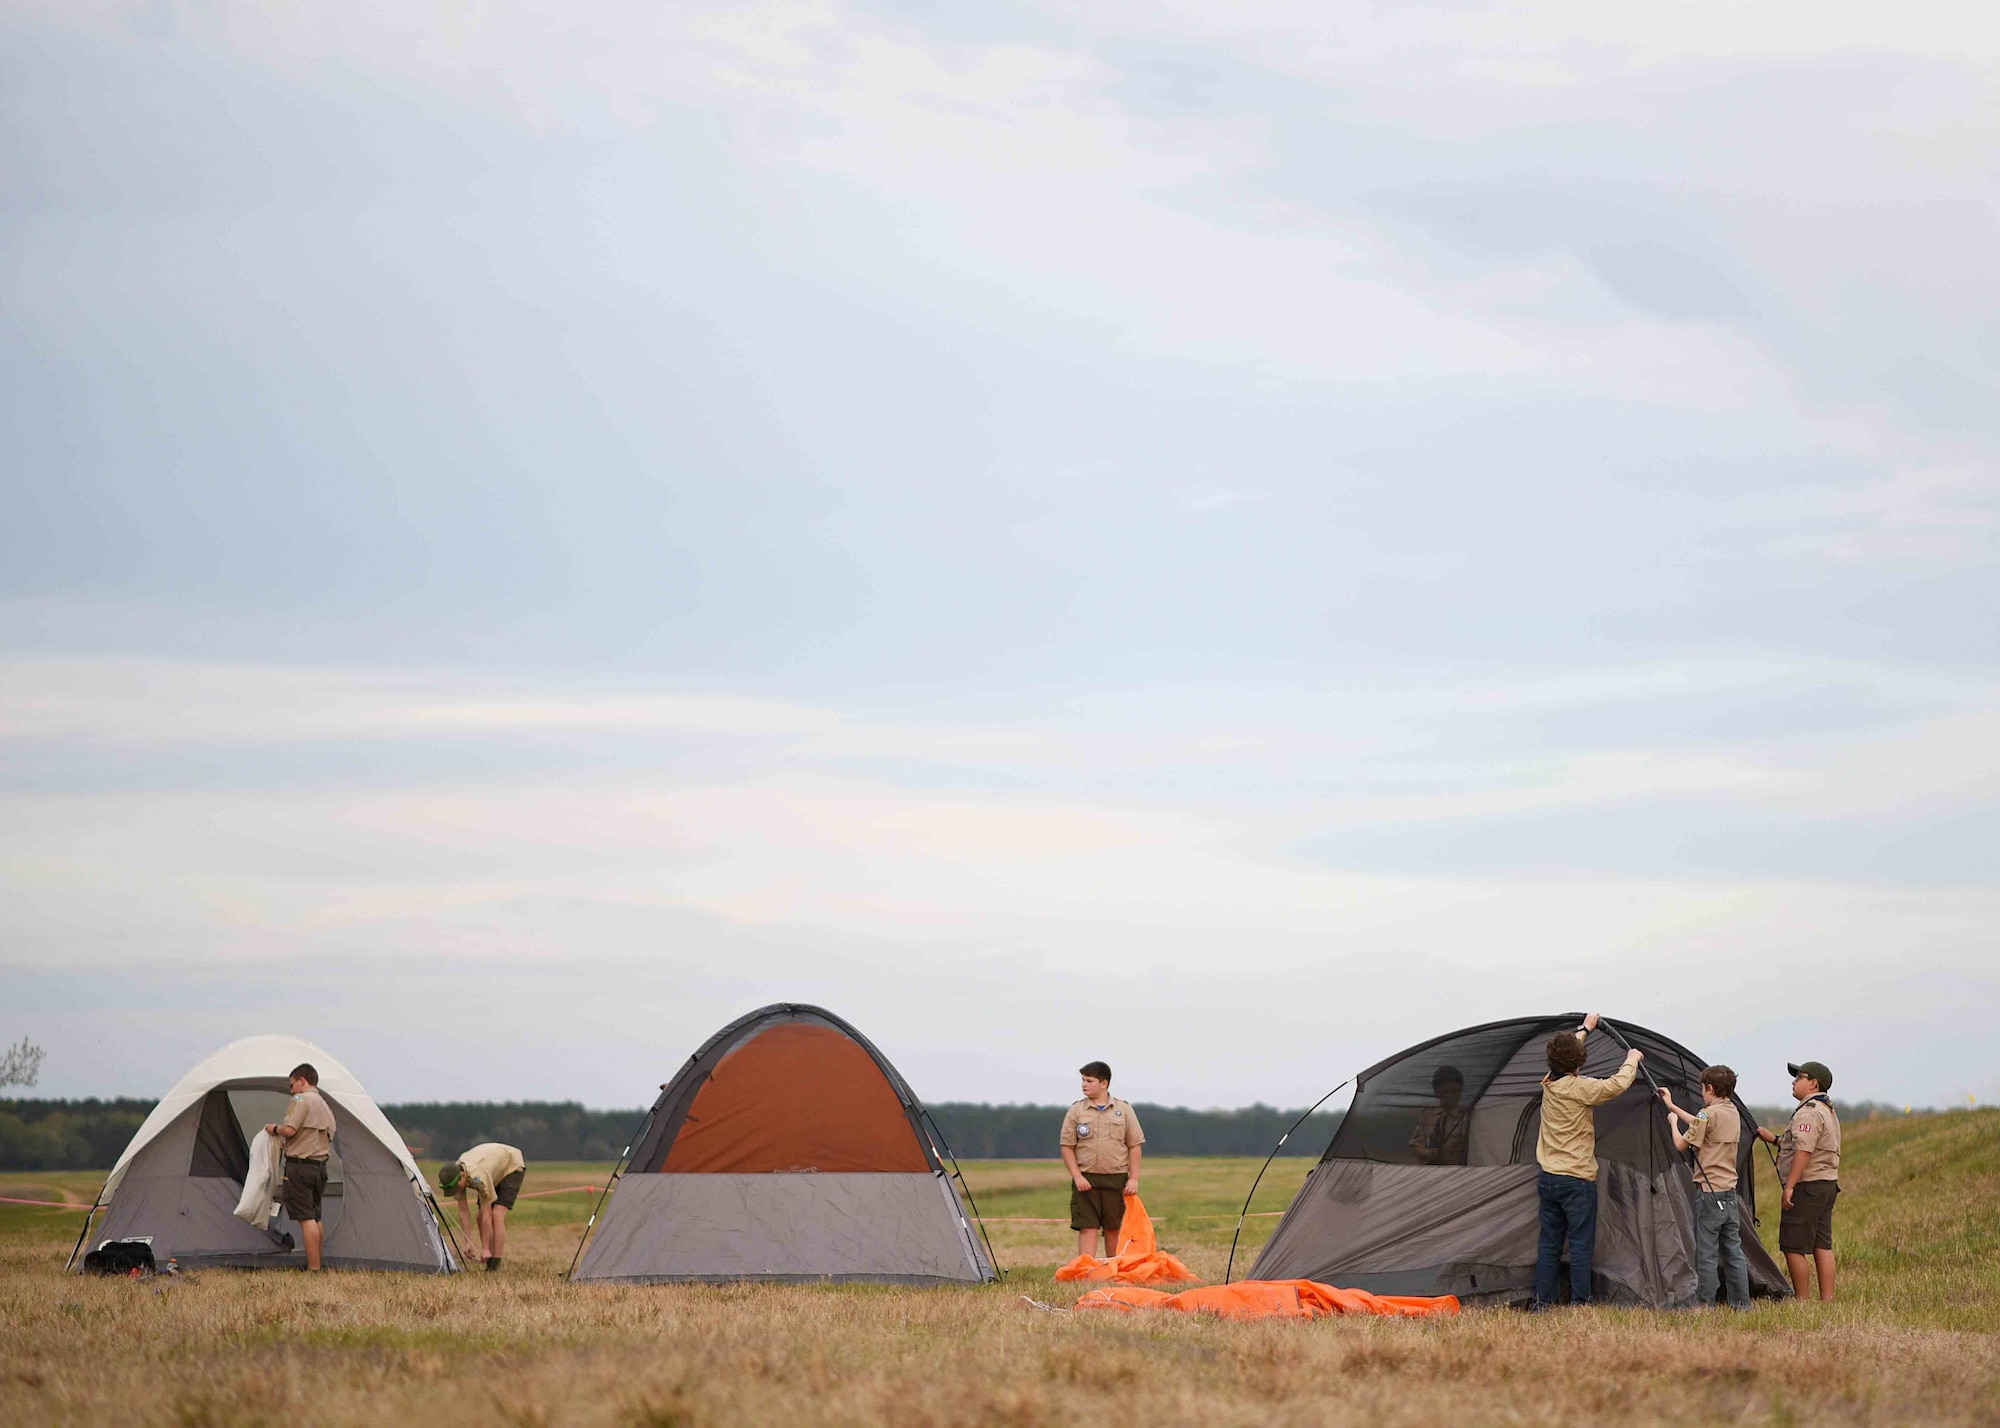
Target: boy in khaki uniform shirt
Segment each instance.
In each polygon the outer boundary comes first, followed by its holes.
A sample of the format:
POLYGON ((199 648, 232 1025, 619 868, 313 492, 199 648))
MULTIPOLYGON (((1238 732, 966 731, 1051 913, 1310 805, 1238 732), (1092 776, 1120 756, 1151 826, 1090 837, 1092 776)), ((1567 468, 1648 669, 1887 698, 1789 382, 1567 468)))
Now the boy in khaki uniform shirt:
POLYGON ((1072 1181, 1071 1223, 1079 1235, 1079 1255, 1097 1256, 1100 1230, 1106 1258, 1115 1252, 1117 1234, 1122 1225, 1124 1195, 1138 1192, 1144 1135, 1132 1106, 1108 1093, 1112 1073, 1106 1063, 1094 1060, 1080 1068, 1082 1098, 1071 1106, 1065 1116, 1059 1137, 1060 1154, 1072 1181))
POLYGON ((446 1195, 456 1197, 461 1225, 469 1245, 489 1272, 499 1270, 505 1250, 507 1216, 514 1206, 525 1177, 525 1159, 520 1149, 500 1143, 481 1143, 439 1169, 439 1185, 446 1195), (477 1204, 476 1214, 468 1204, 468 1191, 477 1204))
POLYGON ((1715 1304, 1719 1285, 1726 1289, 1727 1302, 1736 1310, 1750 1309, 1747 1261, 1743 1247, 1737 1195, 1741 1119, 1732 1099, 1737 1079, 1732 1069, 1718 1065, 1704 1069, 1701 1078, 1703 1109, 1692 1115, 1680 1109, 1664 1087, 1659 1092, 1668 1112, 1669 1129, 1677 1150, 1696 1152, 1696 1263, 1698 1280, 1697 1303, 1704 1308, 1715 1304))
POLYGON ((1803 1301, 1816 1273, 1819 1300, 1834 1300, 1836 1268, 1831 1227, 1836 1198, 1839 1193, 1838 1175, 1841 1146, 1841 1127, 1827 1095, 1831 1085, 1831 1071, 1821 1062, 1787 1064, 1794 1078, 1791 1092, 1800 1103, 1782 1137, 1760 1128, 1759 1139, 1778 1145, 1782 1200, 1779 1242, 1797 1298, 1803 1301))
POLYGON ((1570 1255, 1571 1302, 1579 1306, 1590 1302, 1597 1205, 1594 1108, 1617 1097, 1631 1086, 1644 1053, 1630 1049, 1619 1071, 1606 1079, 1578 1075, 1585 1058, 1584 1041, 1600 1020, 1593 1011, 1577 1031, 1559 1033, 1550 1039, 1546 1052, 1549 1074, 1542 1082, 1541 1128, 1537 1146, 1540 1231, 1534 1283, 1534 1309, 1545 1310, 1557 1303, 1559 1266, 1566 1236, 1570 1255))
POLYGON ((322 1208, 332 1136, 337 1128, 330 1108, 317 1090, 318 1076, 315 1067, 303 1062, 291 1071, 289 1081, 292 1097, 284 1121, 265 1126, 266 1132, 282 1139, 284 1146, 283 1178, 280 1199, 286 1213, 301 1229, 308 1272, 320 1271, 323 1242, 322 1208))

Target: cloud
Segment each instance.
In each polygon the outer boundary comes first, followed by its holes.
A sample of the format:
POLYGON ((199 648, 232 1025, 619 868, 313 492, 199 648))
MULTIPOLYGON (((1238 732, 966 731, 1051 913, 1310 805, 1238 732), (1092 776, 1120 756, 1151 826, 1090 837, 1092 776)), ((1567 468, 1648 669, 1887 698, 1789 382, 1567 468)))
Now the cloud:
POLYGON ((0 413, 14 458, 0 485, 0 953, 40 1010, 139 1076, 174 1072, 63 1009, 127 974, 209 1034, 284 1011, 283 967, 309 968, 342 1027, 416 1085, 441 1074, 399 989, 483 1004, 560 1075, 609 1038, 624 1081, 656 1074, 637 1009, 679 1050, 753 999, 823 994, 913 1053, 949 1093, 1006 1096, 1062 1065, 1113 989, 1140 1025, 1254 1028, 1260 1056, 1132 1042, 1114 1058, 1198 1103, 1310 1088, 1447 1020, 1607 996, 1731 1057, 1807 1040, 1888 1088, 1915 1074, 1874 1049, 1939 1001, 1970 1029, 1991 1005, 1994 628, 1994 34, 1949 12, 1770 4, 1651 16, 1596 6, 772 4, 483 10, 33 4, 8 11, 0 83, 16 141, 0 159, 0 413), (1828 987, 1824 1015, 1790 1011, 1800 975, 1828 987))

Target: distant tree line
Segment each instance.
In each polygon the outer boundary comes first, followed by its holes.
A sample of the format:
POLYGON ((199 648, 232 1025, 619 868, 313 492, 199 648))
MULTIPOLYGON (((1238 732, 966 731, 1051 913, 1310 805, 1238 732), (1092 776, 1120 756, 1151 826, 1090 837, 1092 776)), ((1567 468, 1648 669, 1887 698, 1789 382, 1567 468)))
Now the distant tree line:
POLYGON ((385 1114, 419 1158, 441 1159, 482 1143, 496 1141, 517 1147, 528 1160, 617 1160, 645 1116, 644 1109, 592 1111, 577 1103, 508 1102, 504 1103, 414 1103, 381 1106, 385 1114))
MULTIPOLYGON (((529 1160, 615 1160, 644 1117, 644 1110, 593 1111, 577 1103, 393 1103, 380 1108, 419 1157, 438 1158, 489 1140, 518 1146, 529 1160)), ((93 1100, 0 1100, 0 1170, 108 1169, 156 1102, 137 1099, 93 1100)), ((1237 1111, 1198 1111, 1140 1103, 1137 1108, 1154 1155, 1266 1155, 1297 1114, 1260 1105, 1237 1111)), ((962 1158, 1052 1158, 1065 1107, 942 1103, 929 1108, 953 1151, 962 1158)), ((1337 1114, 1315 1116, 1284 1148, 1287 1155, 1319 1155, 1339 1122, 1337 1114)))
MULTIPOLYGON (((487 1140, 517 1145, 529 1160, 616 1160, 643 1119, 643 1110, 592 1111, 577 1103, 510 1102, 506 1103, 412 1103, 381 1107, 419 1157, 439 1158, 487 1140)), ((0 1170, 109 1169, 155 1103, 145 1099, 122 1098, 103 1100, 0 1100, 0 1170)), ((1136 1103, 1151 1153, 1158 1155, 1266 1155, 1299 1113, 1260 1105, 1238 1110, 1201 1110, 1136 1103)), ((962 1158, 1053 1159, 1064 1106, 939 1103, 928 1108, 954 1153, 962 1158)), ((1279 1152, 1287 1156, 1320 1156, 1340 1123, 1340 1112, 1315 1114, 1279 1152)), ((1902 1108, 1877 1102, 1835 1102, 1845 1122, 1903 1114, 1902 1108)), ((1789 1107, 1753 1107, 1760 1122, 1777 1129, 1789 1115, 1789 1107)))
MULTIPOLYGON (((1147 1152, 1157 1155, 1232 1156, 1267 1155, 1301 1113, 1258 1104, 1239 1110, 1198 1110, 1134 1102, 1144 1132, 1147 1152)), ((1066 1106, 1005 1105, 938 1103, 928 1108, 957 1157, 1013 1159, 1054 1158, 1066 1106)), ((1288 1140, 1280 1155, 1316 1157, 1323 1153, 1340 1121, 1340 1112, 1316 1114, 1288 1140)))
POLYGON ((108 1100, 0 1100, 0 1169, 17 1170, 109 1169, 156 1102, 150 1099, 121 1098, 108 1100))

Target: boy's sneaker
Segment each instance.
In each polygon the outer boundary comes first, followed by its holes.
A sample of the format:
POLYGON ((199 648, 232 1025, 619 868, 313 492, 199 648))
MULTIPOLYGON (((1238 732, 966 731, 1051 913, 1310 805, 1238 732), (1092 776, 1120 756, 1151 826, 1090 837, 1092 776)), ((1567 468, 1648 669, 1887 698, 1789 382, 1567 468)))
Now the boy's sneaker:
POLYGON ((500 1257, 494 1256, 486 1257, 485 1264, 486 1270, 490 1272, 500 1269, 501 1261, 500 1257))

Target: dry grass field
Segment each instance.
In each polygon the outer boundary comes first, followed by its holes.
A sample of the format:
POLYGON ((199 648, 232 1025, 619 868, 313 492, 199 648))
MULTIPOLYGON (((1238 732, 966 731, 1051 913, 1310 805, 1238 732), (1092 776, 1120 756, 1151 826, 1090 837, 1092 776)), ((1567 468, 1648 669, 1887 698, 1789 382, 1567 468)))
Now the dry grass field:
MULTIPOLYGON (((1043 1312, 1022 1297, 1065 1306, 1078 1294, 1050 1277, 1074 1241, 1060 1224, 1065 1192, 1054 1164, 992 1163, 967 1167, 1010 1275, 998 1286, 956 1291, 861 1287, 571 1287, 559 1281, 585 1211, 581 1194, 523 1203, 503 1272, 443 1278, 222 1272, 138 1281, 71 1278, 60 1267, 78 1223, 75 1211, 0 1205, 0 1424, 180 1424, 182 1428, 463 1421, 512 1425, 704 1425, 742 1423, 1029 1425, 1087 1422, 1224 1425, 1618 1422, 1623 1423, 2000 1423, 2000 1113, 1985 1111, 1852 1126, 1840 1219, 1843 1300, 1835 1306, 1765 1305, 1746 1315, 1590 1310, 1535 1317, 1495 1310, 1437 1322, 1234 1323, 1043 1312)), ((1233 1216, 1255 1162, 1164 1159, 1147 1164, 1146 1196, 1167 1245, 1203 1274, 1220 1277, 1233 1216)), ((0 1196, 90 1199, 94 1175, 0 1176, 0 1196)), ((1280 1209, 1307 1166, 1274 1165, 1257 1208, 1280 1209)), ((528 1189, 591 1181, 603 1167, 535 1166, 528 1189)), ((1254 1245, 1276 1221, 1262 1217, 1245 1234, 1254 1245)))

